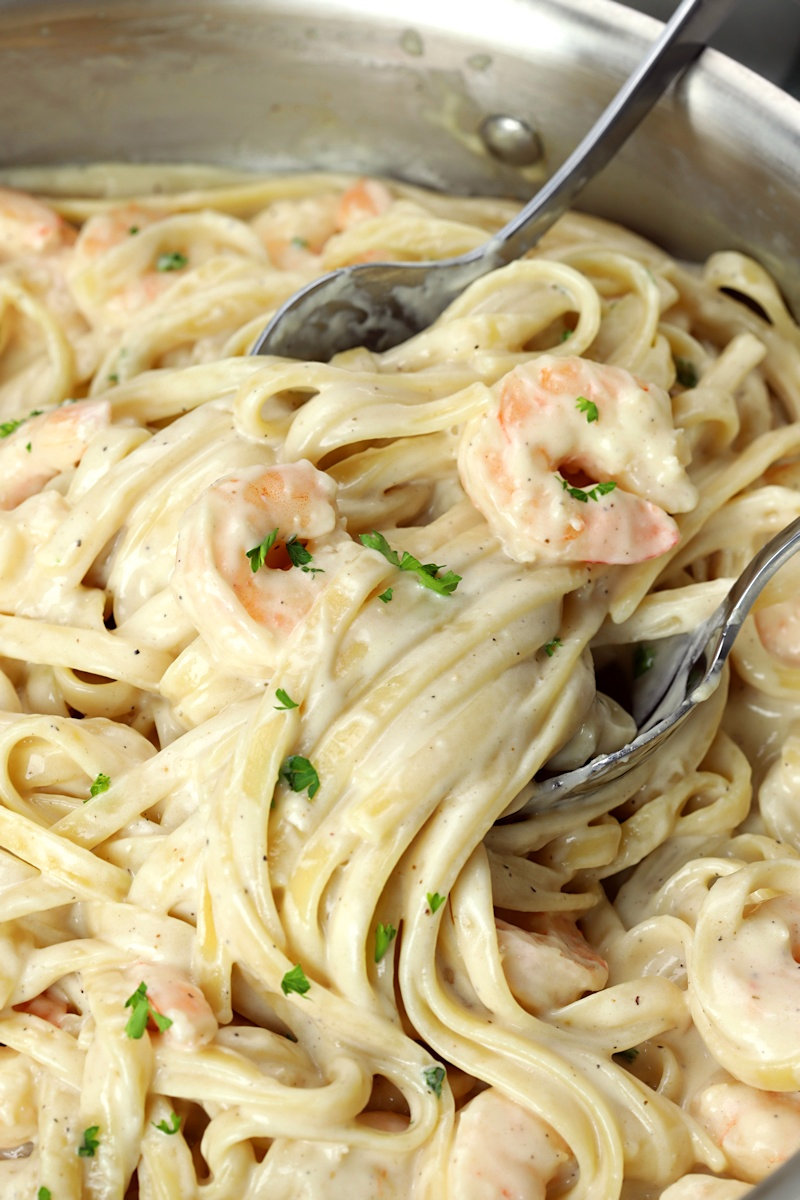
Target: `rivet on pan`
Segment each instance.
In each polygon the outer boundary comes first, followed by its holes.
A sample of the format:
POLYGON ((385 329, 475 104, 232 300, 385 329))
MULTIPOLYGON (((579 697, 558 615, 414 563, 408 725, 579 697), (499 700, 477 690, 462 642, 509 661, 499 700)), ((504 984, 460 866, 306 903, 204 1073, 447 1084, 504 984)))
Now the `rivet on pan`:
POLYGON ((532 165, 540 160, 543 154, 543 146, 538 132, 522 119, 506 114, 495 114, 486 117, 481 124, 479 133, 486 149, 494 158, 509 165, 523 167, 532 165))

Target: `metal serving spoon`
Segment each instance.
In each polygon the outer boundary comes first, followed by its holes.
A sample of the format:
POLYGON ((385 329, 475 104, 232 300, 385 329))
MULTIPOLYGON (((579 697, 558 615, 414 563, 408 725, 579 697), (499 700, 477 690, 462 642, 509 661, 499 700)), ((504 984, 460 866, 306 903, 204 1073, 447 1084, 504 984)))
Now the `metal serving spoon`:
POLYGON ((710 697, 719 684, 724 663, 746 616, 764 587, 777 571, 800 547, 800 518, 797 518, 766 544, 752 559, 713 614, 692 633, 679 634, 648 645, 652 660, 645 673, 635 682, 632 709, 639 729, 636 738, 617 751, 596 757, 580 768, 537 782, 525 804, 506 819, 517 820, 542 812, 591 800, 598 788, 634 769, 682 725, 697 705, 710 697))
POLYGON ((458 257, 428 263, 367 263, 344 267, 328 273, 297 292, 276 312, 250 352, 326 362, 336 353, 362 344, 375 351, 385 351, 427 327, 469 284, 486 273, 515 260, 530 250, 559 217, 565 213, 585 185, 608 163, 668 87, 696 57, 737 0, 682 0, 650 51, 572 154, 519 214, 481 247, 458 257))

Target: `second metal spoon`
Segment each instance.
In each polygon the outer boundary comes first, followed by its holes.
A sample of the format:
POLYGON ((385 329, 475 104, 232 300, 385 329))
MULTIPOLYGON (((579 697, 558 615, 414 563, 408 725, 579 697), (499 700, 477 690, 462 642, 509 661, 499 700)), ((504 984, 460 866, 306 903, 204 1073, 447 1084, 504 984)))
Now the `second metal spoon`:
POLYGON ((582 767, 536 783, 525 803, 507 819, 516 820, 541 812, 590 800, 601 786, 633 770, 682 725, 697 705, 710 697, 718 686, 725 661, 746 617, 760 593, 779 568, 800 549, 800 517, 774 537, 755 555, 712 615, 692 632, 673 636, 655 644, 653 662, 645 676, 634 685, 633 708, 639 730, 634 740, 616 751, 596 757, 582 767))

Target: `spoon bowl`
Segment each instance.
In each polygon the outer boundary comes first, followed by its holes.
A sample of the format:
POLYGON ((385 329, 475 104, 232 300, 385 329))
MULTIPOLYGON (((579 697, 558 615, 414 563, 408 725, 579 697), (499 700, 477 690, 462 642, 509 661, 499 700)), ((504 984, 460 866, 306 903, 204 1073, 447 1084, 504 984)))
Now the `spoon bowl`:
POLYGON ((762 590, 781 566, 800 549, 800 517, 775 536, 754 556, 712 615, 692 632, 675 635, 647 647, 653 659, 647 671, 635 681, 632 705, 638 728, 637 737, 618 750, 597 756, 579 768, 536 782, 528 799, 506 820, 519 820, 545 811, 590 802, 600 787, 632 771, 677 731, 698 705, 711 697, 720 683, 723 666, 746 617, 762 590))

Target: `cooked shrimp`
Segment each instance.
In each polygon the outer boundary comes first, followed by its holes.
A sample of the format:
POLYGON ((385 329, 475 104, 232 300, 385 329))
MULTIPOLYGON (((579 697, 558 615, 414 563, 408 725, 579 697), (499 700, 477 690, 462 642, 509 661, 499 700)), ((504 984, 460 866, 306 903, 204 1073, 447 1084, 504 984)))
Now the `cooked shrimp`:
POLYGON ((392 195, 388 188, 378 180, 363 177, 345 191, 340 200, 336 216, 337 227, 341 230, 347 229, 360 222, 380 215, 389 208, 393 200, 392 195))
POLYGON ((334 193, 325 193, 300 200, 281 200, 274 203, 253 219, 252 228, 265 246, 274 265, 284 270, 301 270, 316 263, 317 257, 327 241, 338 229, 337 219, 338 199, 334 193))
POLYGON ((528 918, 529 929, 522 929, 497 918, 496 923, 499 948, 507 981, 514 996, 527 1010, 537 1015, 569 1003, 590 991, 596 991, 604 987, 608 977, 607 964, 593 949, 580 932, 574 921, 560 914, 540 914, 528 918))
POLYGON ((63 997, 57 996, 48 990, 29 1000, 16 1006, 19 1011, 27 1012, 40 1018, 57 1027, 61 1026, 68 1014, 68 1007, 63 997))
POLYGON ((146 994, 152 1008, 159 1014, 170 1019, 171 1023, 164 1033, 165 1037, 188 1048, 195 1048, 205 1044, 215 1037, 218 1027, 216 1018, 202 991, 180 971, 166 965, 149 962, 138 962, 127 968, 126 975, 137 987, 143 982, 146 986, 146 994))
POLYGON ((284 270, 304 270, 317 265, 318 257, 328 241, 333 235, 385 211, 392 202, 392 196, 387 187, 375 179, 362 178, 338 196, 334 193, 325 193, 300 200, 284 200, 275 202, 253 219, 252 227, 265 246, 274 265, 284 270))
MULTIPOLYGON (((69 275, 73 291, 85 313, 93 319, 114 324, 157 300, 175 281, 174 270, 159 270, 152 254, 152 242, 143 251, 141 235, 150 227, 168 218, 168 213, 150 209, 134 204, 126 204, 89 217, 81 228, 69 266, 69 275), (111 259, 105 262, 104 257, 126 244, 138 253, 135 261, 129 260, 123 270, 111 259)), ((187 265, 180 255, 175 261, 187 265)))
POLYGON ((25 419, 0 442, 0 509, 11 509, 40 490, 49 480, 79 463, 92 437, 110 424, 110 407, 107 400, 83 400, 70 404, 65 404, 45 413, 36 413, 25 419))
POLYGON ((741 1181, 730 1179, 721 1179, 706 1175, 690 1174, 678 1180, 661 1193, 659 1200, 738 1200, 750 1191, 750 1184, 741 1181))
POLYGON ((75 231, 50 207, 26 193, 6 188, 0 188, 0 255, 15 255, 28 252, 40 254, 57 250, 74 241, 75 231))
POLYGON ((557 1133, 540 1118, 504 1096, 494 1088, 489 1088, 467 1103, 457 1116, 455 1137, 449 1165, 448 1194, 461 1200, 498 1200, 502 1197, 544 1200, 552 1181, 568 1174, 571 1157, 567 1145, 557 1133))
POLYGON ((135 204, 128 204, 93 215, 82 225, 75 247, 76 256, 93 259, 138 234, 144 228, 164 218, 168 213, 155 211, 135 204))
POLYGON ((677 543, 679 532, 668 512, 685 512, 696 503, 696 494, 681 464, 679 436, 673 426, 668 394, 654 384, 641 384, 624 369, 573 357, 545 355, 514 369, 496 385, 493 405, 466 424, 459 449, 459 471, 464 488, 510 556, 518 562, 541 560, 579 562, 634 563, 661 555, 677 543))
POLYGON ((746 1181, 757 1182, 788 1159, 800 1146, 800 1094, 760 1091, 739 1082, 720 1082, 712 1085, 699 1094, 693 1107, 700 1122, 726 1155, 732 1171, 746 1181))
POLYGON ((251 467, 216 481, 187 512, 179 534, 176 563, 172 584, 180 603, 213 650, 217 650, 225 663, 248 674, 261 674, 273 656, 277 640, 288 635, 309 610, 324 584, 326 571, 334 565, 330 554, 342 540, 349 541, 341 528, 335 502, 336 484, 306 461, 251 467), (294 563, 298 556, 293 547, 300 547, 304 562, 294 563))

